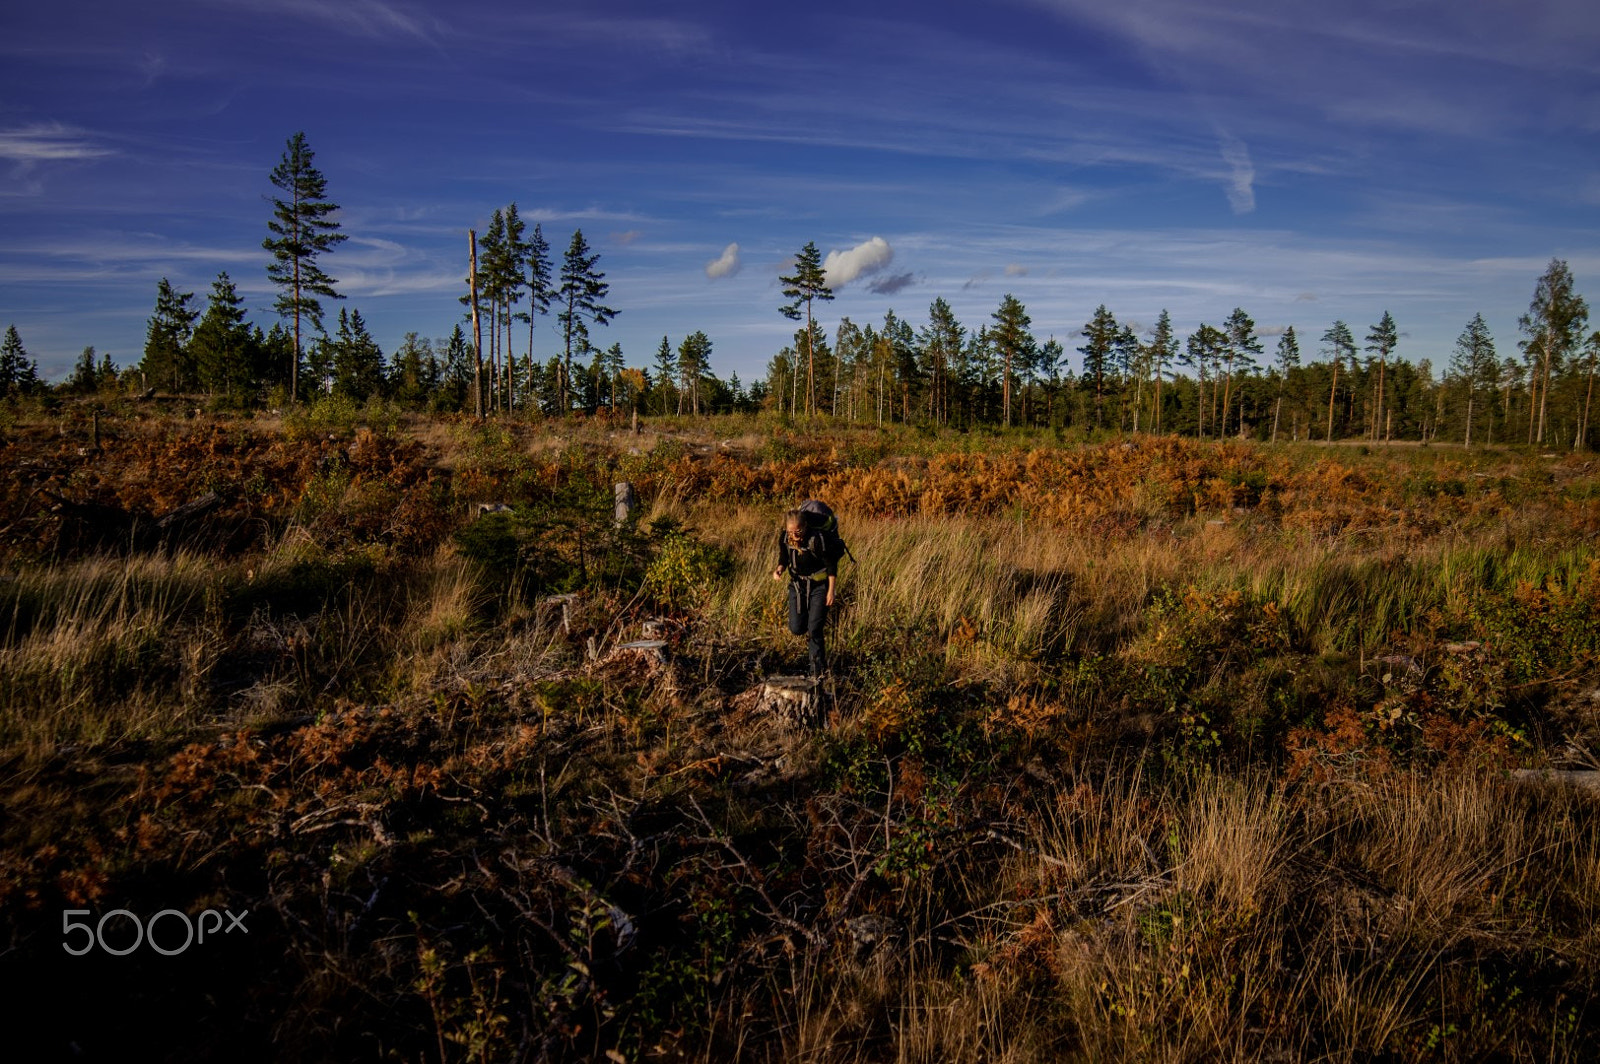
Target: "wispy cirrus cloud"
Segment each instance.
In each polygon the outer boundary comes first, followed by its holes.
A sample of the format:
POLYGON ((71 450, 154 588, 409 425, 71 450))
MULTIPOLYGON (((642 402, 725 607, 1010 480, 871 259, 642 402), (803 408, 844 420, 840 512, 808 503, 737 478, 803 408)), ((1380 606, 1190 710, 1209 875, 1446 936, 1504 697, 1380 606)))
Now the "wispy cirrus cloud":
POLYGON ((82 131, 58 124, 41 124, 0 131, 0 158, 23 164, 34 164, 42 162, 99 158, 115 154, 112 150, 95 143, 82 131))
POLYGON ((438 38, 438 24, 432 15, 413 6, 395 3, 390 0, 339 0, 333 3, 321 0, 225 0, 225 6, 275 17, 291 16, 365 39, 384 40, 403 38, 432 42, 438 38))
POLYGON ((1229 168, 1225 189, 1230 206, 1235 214, 1244 214, 1252 212, 1256 205, 1254 188, 1255 172, 1247 146, 1237 138, 1227 134, 1221 134, 1221 153, 1229 168))

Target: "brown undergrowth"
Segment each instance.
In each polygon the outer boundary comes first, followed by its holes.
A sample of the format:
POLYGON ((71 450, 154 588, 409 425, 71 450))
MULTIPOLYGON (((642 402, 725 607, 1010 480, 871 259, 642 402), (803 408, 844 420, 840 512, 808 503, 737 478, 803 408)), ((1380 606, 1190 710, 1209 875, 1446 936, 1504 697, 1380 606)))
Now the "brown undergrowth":
POLYGON ((1278 449, 1145 438, 1067 450, 840 433, 658 432, 647 449, 613 426, 295 424, 113 427, 94 466, 41 427, 8 436, 8 572, 0 587, 0 729, 5 767, 0 854, 5 969, 31 1055, 334 1060, 1588 1060, 1600 1052, 1599 823, 1592 793, 1511 774, 1528 766, 1581 767, 1600 747, 1600 569, 1592 550, 1595 477, 1582 458, 1278 449), (814 493, 835 504, 858 562, 844 567, 822 730, 791 730, 759 713, 758 683, 804 655, 783 627, 770 552, 780 509, 814 493), (61 497, 153 515, 211 489, 228 495, 221 529, 256 528, 148 552, 83 547, 27 495, 41 487, 61 497), (176 955, 64 951, 63 913, 135 916, 248 910, 249 930, 176 955), (626 475, 646 499, 636 523, 612 525, 610 483, 626 475), (665 658, 626 648, 648 622, 665 658))

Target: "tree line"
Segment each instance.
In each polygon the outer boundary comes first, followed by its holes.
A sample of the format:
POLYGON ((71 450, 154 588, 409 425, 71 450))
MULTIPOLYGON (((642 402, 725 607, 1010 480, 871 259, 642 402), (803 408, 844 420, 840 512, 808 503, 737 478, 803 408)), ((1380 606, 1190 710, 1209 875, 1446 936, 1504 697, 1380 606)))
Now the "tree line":
POLYGON ((890 310, 878 326, 840 319, 831 339, 810 313, 812 302, 831 299, 814 243, 797 255, 795 274, 780 279, 791 302, 779 308, 789 318, 807 306, 806 325, 768 362, 764 405, 792 415, 821 414, 853 421, 923 423, 967 429, 984 425, 1071 428, 1088 431, 1181 433, 1203 438, 1421 440, 1593 447, 1591 416, 1600 331, 1587 331, 1588 309, 1564 260, 1551 259, 1518 326, 1517 354, 1501 353, 1480 313, 1466 322, 1446 366, 1397 358, 1401 330, 1388 310, 1360 336, 1346 321, 1334 321, 1306 353, 1293 326, 1282 331, 1270 356, 1251 316, 1237 306, 1220 324, 1204 323, 1180 338, 1164 309, 1153 326, 1137 330, 1100 305, 1076 334, 1079 369, 1070 369, 1065 345, 1053 336, 1039 340, 1023 302, 1007 293, 987 321, 964 327, 943 297, 932 300, 925 324, 917 328, 890 310))
MULTIPOLYGON (((387 355, 372 337, 358 308, 340 309, 334 329, 325 328, 325 300, 343 300, 322 259, 346 239, 304 133, 294 134, 268 178, 275 191, 263 246, 278 320, 268 331, 250 323, 244 302, 226 271, 215 278, 203 309, 164 278, 159 281, 141 361, 126 374, 87 347, 62 389, 86 393, 117 385, 218 397, 243 407, 331 395, 393 401, 409 408, 489 414, 620 411, 694 415, 765 409, 791 416, 973 428, 988 425, 1269 439, 1458 439, 1462 442, 1592 445, 1590 419, 1600 331, 1588 332, 1588 309, 1564 261, 1552 258, 1520 323, 1516 355, 1500 352, 1480 313, 1465 324, 1447 366, 1398 359, 1400 328, 1387 311, 1360 336, 1344 321, 1333 321, 1307 355, 1293 326, 1279 334, 1272 355, 1245 309, 1179 337, 1164 309, 1153 326, 1136 328, 1100 305, 1072 338, 1080 367, 1073 371, 1061 340, 1036 337, 1025 304, 1008 293, 985 322, 963 326, 943 297, 934 299, 920 328, 889 311, 877 326, 841 318, 830 337, 816 316, 816 304, 834 299, 816 245, 808 241, 781 280, 783 316, 803 324, 755 383, 719 379, 711 367, 712 339, 700 330, 674 343, 664 335, 650 365, 630 367, 619 343, 602 350, 593 334, 617 316, 597 254, 576 229, 557 270, 540 224, 529 233, 515 202, 494 211, 482 236, 470 230, 464 316, 447 336, 432 340, 412 331, 387 355), (560 346, 539 350, 537 324, 553 312, 560 346)), ((13 325, 0 352, 0 398, 44 388, 13 325)))

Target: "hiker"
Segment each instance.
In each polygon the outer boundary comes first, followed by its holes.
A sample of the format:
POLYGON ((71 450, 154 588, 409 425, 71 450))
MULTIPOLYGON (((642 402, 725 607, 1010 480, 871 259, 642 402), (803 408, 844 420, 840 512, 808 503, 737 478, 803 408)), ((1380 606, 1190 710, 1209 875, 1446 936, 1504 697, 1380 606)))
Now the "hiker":
POLYGON ((824 504, 808 501, 803 507, 786 512, 784 528, 778 535, 778 563, 772 575, 774 580, 781 580, 786 570, 790 575, 788 598, 790 632, 807 636, 810 675, 817 679, 827 670, 825 627, 828 609, 835 601, 838 561, 843 549, 832 514, 824 504))

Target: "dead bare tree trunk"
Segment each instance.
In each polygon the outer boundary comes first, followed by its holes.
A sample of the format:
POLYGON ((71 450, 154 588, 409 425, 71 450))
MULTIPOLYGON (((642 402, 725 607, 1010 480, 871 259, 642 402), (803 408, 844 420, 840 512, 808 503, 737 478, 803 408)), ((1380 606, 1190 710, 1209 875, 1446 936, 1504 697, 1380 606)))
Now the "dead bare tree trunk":
POLYGON ((479 420, 484 419, 484 409, 482 384, 483 368, 480 319, 477 280, 477 255, 475 230, 469 228, 469 277, 474 349, 474 407, 475 417, 479 420))
POLYGON ((1333 433, 1333 426, 1339 361, 1337 357, 1333 361, 1333 379, 1330 388, 1330 398, 1328 420, 1328 431, 1327 440, 1331 444, 1333 433))

